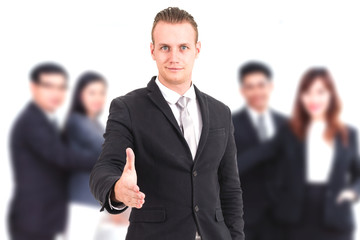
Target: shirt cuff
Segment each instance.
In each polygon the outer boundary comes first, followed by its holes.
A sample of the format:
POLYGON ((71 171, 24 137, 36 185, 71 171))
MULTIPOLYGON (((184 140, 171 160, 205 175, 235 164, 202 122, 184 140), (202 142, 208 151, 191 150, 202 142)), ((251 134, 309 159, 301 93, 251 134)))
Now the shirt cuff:
POLYGON ((111 189, 108 196, 108 202, 111 210, 116 210, 120 211, 125 209, 127 206, 123 203, 113 203, 115 202, 111 201, 112 189, 111 189))

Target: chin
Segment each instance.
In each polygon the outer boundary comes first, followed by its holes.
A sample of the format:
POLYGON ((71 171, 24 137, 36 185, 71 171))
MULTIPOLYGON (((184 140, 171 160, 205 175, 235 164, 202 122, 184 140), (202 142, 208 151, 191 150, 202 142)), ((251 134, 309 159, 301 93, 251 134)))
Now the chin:
POLYGON ((318 118, 324 115, 325 114, 321 111, 311 111, 309 112, 311 117, 314 118, 318 118))
POLYGON ((166 78, 167 81, 172 83, 175 84, 180 84, 185 82, 185 81, 184 78, 185 80, 184 76, 181 75, 181 76, 178 74, 174 75, 176 74, 171 74, 173 75, 167 75, 166 78))

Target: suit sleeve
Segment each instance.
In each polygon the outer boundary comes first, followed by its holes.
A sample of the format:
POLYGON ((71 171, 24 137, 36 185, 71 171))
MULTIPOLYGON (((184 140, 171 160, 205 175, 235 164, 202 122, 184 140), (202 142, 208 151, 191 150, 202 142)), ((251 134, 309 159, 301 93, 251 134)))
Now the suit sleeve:
POLYGON ((90 188, 93 194, 102 206, 101 210, 106 209, 109 213, 116 214, 123 212, 126 208, 120 210, 112 209, 109 203, 109 194, 116 182, 121 177, 126 161, 126 148, 130 147, 134 149, 133 138, 131 127, 131 121, 130 114, 126 105, 121 98, 115 98, 110 105, 110 111, 104 136, 105 139, 100 156, 91 173, 90 180, 90 188))
POLYGON ((95 163, 98 155, 90 153, 82 153, 70 149, 55 132, 43 127, 30 127, 26 129, 27 133, 28 134, 24 134, 25 138, 30 150, 35 154, 39 156, 39 158, 67 171, 90 171, 95 163))
POLYGON ((245 238, 243 230, 244 226, 243 215, 243 211, 242 190, 241 190, 236 159, 236 147, 234 137, 234 129, 233 124, 231 118, 231 114, 230 109, 228 109, 229 123, 227 144, 225 152, 220 164, 218 175, 219 175, 220 191, 220 196, 221 204, 225 222, 231 234, 233 240, 244 240, 245 238))
POLYGON ((357 194, 359 200, 360 192, 360 159, 359 155, 358 138, 357 132, 354 128, 352 131, 353 138, 352 136, 353 145, 354 153, 353 151, 353 156, 350 169, 351 173, 351 187, 357 194))
POLYGON ((249 171, 263 162, 273 159, 276 159, 276 156, 280 153, 282 144, 282 127, 276 133, 276 135, 271 139, 257 147, 252 148, 242 153, 237 155, 237 160, 238 168, 240 176, 247 171, 249 171))
POLYGON ((86 153, 87 152, 93 153, 99 156, 101 152, 101 147, 103 143, 103 138, 99 135, 94 133, 94 129, 88 126, 88 124, 82 119, 71 115, 67 121, 65 131, 65 136, 69 139, 70 145, 75 143, 78 147, 77 150, 81 150, 86 153))

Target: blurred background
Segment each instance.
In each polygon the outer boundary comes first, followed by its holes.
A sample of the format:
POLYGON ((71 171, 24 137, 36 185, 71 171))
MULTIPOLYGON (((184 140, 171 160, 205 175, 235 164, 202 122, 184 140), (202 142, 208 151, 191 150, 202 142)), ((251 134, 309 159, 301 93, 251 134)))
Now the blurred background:
MULTIPOLYGON (((1 102, 0 146, 1 162, 0 239, 7 239, 6 218, 13 189, 13 184, 8 147, 9 132, 15 118, 30 98, 28 71, 35 65, 44 61, 54 61, 63 65, 69 71, 70 79, 66 102, 57 114, 60 120, 60 124, 64 124, 76 80, 81 73, 88 70, 96 71, 105 76, 108 84, 107 98, 104 110, 99 120, 105 126, 111 99, 146 85, 152 76, 157 74, 156 66, 150 55, 150 35, 153 19, 157 12, 169 6, 177 6, 186 10, 194 16, 199 26, 199 39, 202 43, 202 50, 194 68, 193 81, 203 91, 222 101, 234 111, 244 104, 238 90, 237 73, 238 66, 248 60, 260 60, 269 64, 274 72, 274 84, 275 88, 270 105, 288 115, 293 105, 295 91, 301 75, 310 66, 325 66, 331 71, 343 102, 342 120, 356 127, 360 128, 360 115, 358 105, 360 74, 359 70, 360 56, 360 4, 356 1, 277 1, 260 0, 256 1, 173 1, 168 0, 148 1, 123 1, 103 0, 71 1, 67 0, 57 1, 10 1, 0 0, 0 50, 1 102)), ((80 221, 91 221, 88 209, 77 206, 70 206, 78 211, 73 217, 80 221)), ((360 220, 360 205, 356 205, 355 210, 358 220, 360 220)), ((79 234, 69 226, 72 236, 79 234)), ((119 228, 120 236, 127 228, 119 228)), ((98 209, 92 208, 95 213, 98 209)), ((359 233, 356 239, 360 239, 359 233)))

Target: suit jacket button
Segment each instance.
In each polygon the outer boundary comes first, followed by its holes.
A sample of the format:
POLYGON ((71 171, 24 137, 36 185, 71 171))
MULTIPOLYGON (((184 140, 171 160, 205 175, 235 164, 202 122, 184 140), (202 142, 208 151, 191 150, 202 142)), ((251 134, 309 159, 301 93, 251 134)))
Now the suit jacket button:
POLYGON ((197 177, 195 176, 197 176, 197 171, 193 171, 193 176, 197 177))
POLYGON ((199 210, 199 208, 196 204, 195 209, 195 211, 198 212, 199 210))

